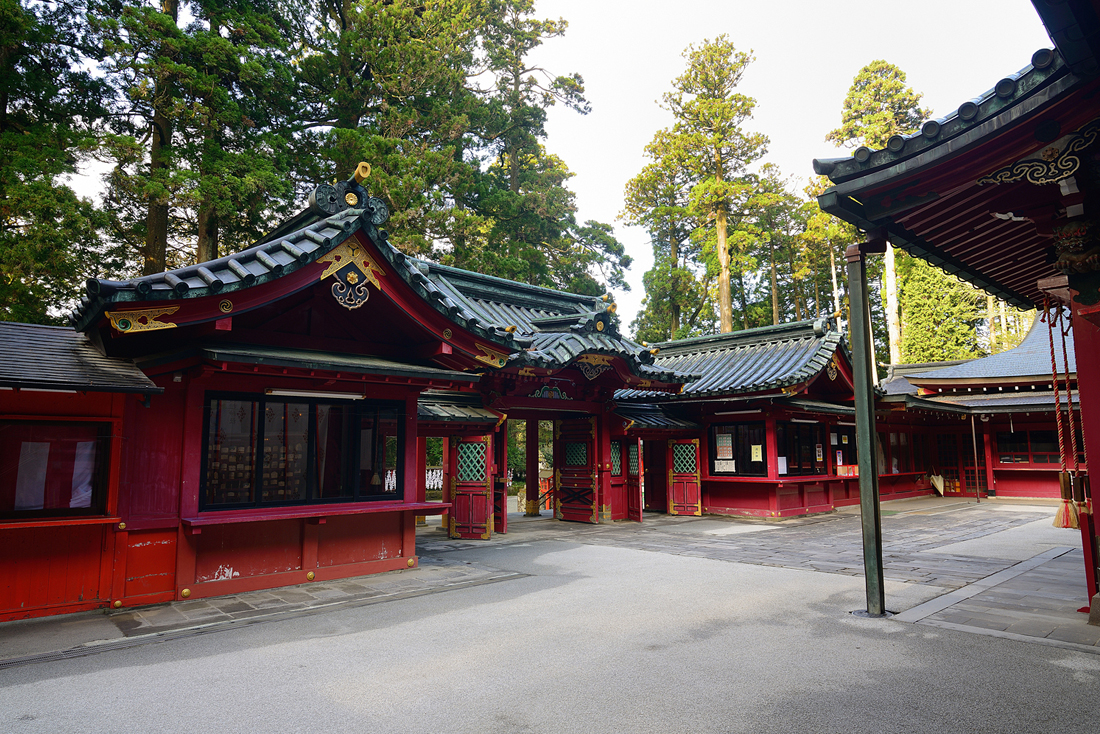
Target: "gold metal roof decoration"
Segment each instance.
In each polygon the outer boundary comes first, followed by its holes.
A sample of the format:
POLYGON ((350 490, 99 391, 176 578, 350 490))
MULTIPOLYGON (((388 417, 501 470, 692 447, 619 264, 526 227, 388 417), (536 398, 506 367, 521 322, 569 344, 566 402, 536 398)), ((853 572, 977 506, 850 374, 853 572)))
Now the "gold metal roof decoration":
POLYGON ((612 357, 608 355, 585 354, 577 359, 577 365, 585 378, 591 381, 595 379, 601 374, 611 369, 611 364, 612 357))
POLYGON ((379 276, 384 276, 385 272, 370 256, 359 243, 353 240, 348 240, 330 252, 318 258, 318 262, 330 263, 320 276, 320 281, 335 275, 336 281, 331 288, 336 301, 349 310, 361 307, 369 299, 368 282, 381 291, 379 276))
POLYGON ((114 328, 121 333, 131 333, 176 328, 176 323, 157 320, 161 317, 173 314, 178 310, 180 306, 170 306, 157 308, 104 312, 114 328))

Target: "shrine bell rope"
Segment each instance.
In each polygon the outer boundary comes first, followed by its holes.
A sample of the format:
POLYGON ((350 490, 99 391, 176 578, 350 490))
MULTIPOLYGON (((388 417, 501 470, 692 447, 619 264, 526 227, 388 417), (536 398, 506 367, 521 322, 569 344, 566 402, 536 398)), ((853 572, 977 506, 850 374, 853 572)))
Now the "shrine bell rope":
POLYGON ((1062 378, 1057 365, 1054 338, 1055 325, 1064 317, 1060 305, 1052 309, 1049 298, 1045 298, 1042 319, 1047 323, 1050 351, 1057 434, 1058 438, 1060 466, 1059 485, 1062 502, 1054 519, 1054 526, 1074 529, 1079 527, 1078 510, 1074 501, 1074 486, 1079 467, 1075 427, 1073 421, 1073 404, 1065 340, 1066 334, 1061 324, 1058 324, 1058 332, 1062 339, 1063 355, 1065 371, 1065 389, 1069 408, 1068 415, 1063 417, 1060 392, 1060 385, 1062 378), (1065 432, 1067 421, 1070 435, 1069 441, 1073 455, 1073 476, 1068 472, 1067 443, 1065 432))
POLYGON ((1067 395, 1068 422, 1072 444, 1074 461, 1073 488, 1074 499, 1079 514, 1092 515, 1090 483, 1086 472, 1080 469, 1079 456, 1084 453, 1087 462, 1088 455, 1085 440, 1083 413, 1083 404, 1080 398, 1080 390, 1078 385, 1077 412, 1077 425, 1073 420, 1073 394, 1070 388, 1070 374, 1068 362, 1067 338, 1072 328, 1072 321, 1059 308, 1062 324, 1061 328, 1064 375, 1067 395), (1080 454, 1077 444, 1077 435, 1081 436, 1080 454))
POLYGON ((1060 460, 1059 486, 1062 503, 1055 516, 1053 523, 1055 527, 1068 528, 1079 528, 1077 513, 1072 501, 1072 480, 1067 470, 1067 462, 1063 419, 1059 392, 1060 386, 1060 376, 1056 361, 1054 339, 1054 322, 1060 313, 1060 306, 1057 311, 1052 311, 1049 298, 1044 298, 1044 307, 1043 320, 1047 322, 1051 362, 1055 408, 1055 414, 1060 460))

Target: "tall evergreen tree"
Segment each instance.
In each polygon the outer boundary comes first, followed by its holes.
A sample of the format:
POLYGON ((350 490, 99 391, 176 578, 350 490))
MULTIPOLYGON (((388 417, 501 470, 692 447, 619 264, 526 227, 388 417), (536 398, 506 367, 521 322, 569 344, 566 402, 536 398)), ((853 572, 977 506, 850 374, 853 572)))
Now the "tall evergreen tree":
POLYGON ((979 357, 985 353, 978 342, 977 325, 982 319, 982 309, 985 300, 981 291, 951 276, 918 258, 907 258, 900 266, 899 270, 906 287, 902 289, 901 304, 905 319, 901 348, 901 360, 910 363, 923 363, 979 357))
MULTIPOLYGON (((873 149, 884 149, 893 135, 904 135, 914 132, 932 112, 919 106, 921 95, 906 85, 906 74, 897 67, 883 60, 875 60, 861 69, 854 79, 844 102, 840 127, 828 133, 825 140, 851 147, 861 144, 873 149)), ((897 363, 901 358, 902 328, 898 297, 898 285, 895 262, 896 254, 892 245, 888 244, 883 267, 884 308, 886 313, 890 362, 897 363)))
POLYGON ((102 80, 86 70, 98 60, 99 44, 85 18, 92 9, 87 3, 47 3, 0 0, 0 320, 51 323, 59 318, 49 307, 75 299, 82 276, 94 274, 107 275, 118 255, 104 249, 99 235, 106 221, 91 201, 79 197, 64 180, 77 172, 78 164, 96 151, 98 144, 97 126, 106 115, 109 90, 102 80))
MULTIPOLYGON (((751 53, 739 52, 726 35, 684 50, 688 69, 673 81, 673 89, 663 96, 663 106, 674 115, 673 127, 657 132, 648 154, 660 166, 683 169, 688 178, 687 208, 693 217, 708 224, 704 231, 696 231, 696 240, 704 245, 703 260, 717 277, 719 328, 725 333, 733 329, 732 293, 736 284, 743 326, 748 324, 749 283, 744 274, 755 268, 755 254, 749 250, 750 239, 738 225, 752 214, 746 209, 754 194, 754 181, 747 171, 748 166, 764 155, 768 139, 762 134, 745 132, 741 127, 752 115, 756 100, 735 91, 752 57, 751 53)), ((629 186, 642 190, 651 171, 635 179, 629 186)), ((654 278, 653 283, 664 282, 680 291, 667 277, 654 278)), ((626 213, 636 221, 644 221, 640 213, 626 213)), ((654 307, 659 298, 648 297, 648 307, 654 307)), ((671 258, 662 267, 673 266, 671 258)))
POLYGON ((139 257, 143 274, 218 255, 220 240, 231 250, 245 246, 265 230, 272 209, 291 198, 282 149, 287 141, 276 134, 280 101, 286 99, 289 81, 283 30, 285 25, 274 3, 239 0, 164 0, 152 5, 135 0, 116 14, 100 14, 96 21, 106 37, 106 74, 116 87, 119 106, 107 141, 113 163, 106 200, 115 239, 130 246, 139 257), (181 27, 181 17, 191 21, 181 27))

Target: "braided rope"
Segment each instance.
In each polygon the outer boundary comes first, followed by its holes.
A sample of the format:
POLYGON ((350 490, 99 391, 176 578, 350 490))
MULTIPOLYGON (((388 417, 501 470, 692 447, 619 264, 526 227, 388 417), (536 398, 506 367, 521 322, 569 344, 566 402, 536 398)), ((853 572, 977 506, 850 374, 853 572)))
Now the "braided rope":
MULTIPOLYGON (((1073 456, 1073 470, 1075 475, 1079 473, 1079 454, 1077 444, 1077 432, 1073 417, 1073 395, 1071 388, 1066 339, 1071 323, 1065 316, 1060 306, 1059 308, 1059 319, 1065 324, 1058 329, 1061 335, 1065 386, 1067 401, 1067 419, 1073 456)), ((1062 409, 1059 402, 1059 411, 1062 409)))
POLYGON ((1044 311, 1041 318, 1047 323, 1053 379, 1053 385, 1056 409, 1055 414, 1059 446, 1060 466, 1062 472, 1066 472, 1067 468, 1064 433, 1059 392, 1059 374, 1056 362, 1053 331, 1054 327, 1054 318, 1050 310, 1050 301, 1048 297, 1044 297, 1044 311))

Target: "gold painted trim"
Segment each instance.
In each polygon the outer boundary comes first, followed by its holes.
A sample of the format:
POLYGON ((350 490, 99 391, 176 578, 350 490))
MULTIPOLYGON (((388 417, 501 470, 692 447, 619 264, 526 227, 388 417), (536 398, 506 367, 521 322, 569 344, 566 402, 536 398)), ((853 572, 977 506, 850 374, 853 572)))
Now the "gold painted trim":
POLYGON ((575 361, 598 366, 610 366, 611 363, 614 357, 610 355, 585 354, 579 357, 575 361))
MULTIPOLYGON (((368 280, 381 291, 379 276, 384 276, 385 272, 366 252, 363 247, 356 242, 349 240, 319 258, 316 262, 329 263, 328 267, 321 273, 320 280, 323 280, 333 275, 339 270, 349 265, 355 265, 368 280)), ((348 280, 354 285, 354 281, 348 280)))
POLYGON ((499 368, 505 366, 507 360, 508 354, 489 347, 478 342, 475 342, 475 348, 484 353, 480 355, 475 355, 474 359, 492 367, 499 368))
POLYGON ((114 329, 121 333, 131 333, 176 328, 178 324, 171 322, 158 321, 159 317, 173 314, 179 310, 178 306, 107 312, 105 313, 114 329))

